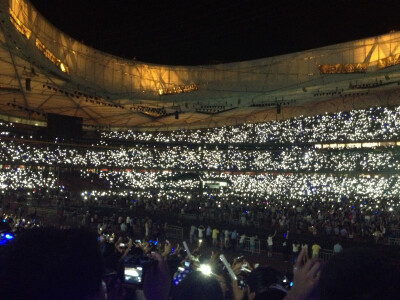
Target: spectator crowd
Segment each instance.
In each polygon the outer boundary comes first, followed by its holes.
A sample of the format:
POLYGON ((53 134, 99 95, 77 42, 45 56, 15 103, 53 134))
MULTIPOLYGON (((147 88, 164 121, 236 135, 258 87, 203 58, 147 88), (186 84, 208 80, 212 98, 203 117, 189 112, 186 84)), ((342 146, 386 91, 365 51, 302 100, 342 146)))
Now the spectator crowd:
POLYGON ((85 213, 81 223, 84 227, 96 224, 97 237, 82 229, 43 229, 35 219, 22 219, 22 212, 15 212, 18 216, 3 216, 2 238, 7 245, 0 249, 0 279, 10 287, 3 290, 5 297, 29 298, 23 293, 30 292, 32 299, 86 299, 90 297, 103 297, 106 289, 111 300, 113 293, 120 294, 122 286, 133 285, 136 299, 197 299, 243 299, 333 299, 351 298, 354 292, 343 280, 375 270, 382 278, 373 285, 360 279, 352 281, 356 291, 362 291, 372 299, 396 299, 398 274, 373 253, 361 249, 342 251, 340 243, 334 246, 335 257, 323 267, 318 259, 319 245, 303 245, 288 238, 291 233, 319 235, 349 240, 366 239, 379 243, 390 237, 395 237, 399 228, 399 197, 400 193, 398 137, 400 133, 400 107, 377 107, 369 109, 299 118, 282 121, 198 130, 180 130, 172 132, 101 132, 100 140, 77 144, 58 140, 49 142, 34 136, 18 136, 10 123, 1 124, 1 146, 0 197, 3 211, 9 209, 10 199, 38 204, 54 198, 58 208, 65 209, 72 204, 85 208, 117 207, 127 211, 124 215, 113 215, 111 220, 97 214, 85 213), (281 274, 276 270, 256 266, 240 257, 233 257, 228 265, 218 256, 221 252, 227 255, 229 250, 243 250, 246 241, 250 253, 254 253, 260 237, 253 233, 247 234, 245 227, 264 229, 268 258, 273 257, 276 234, 284 235, 285 254, 290 252, 294 266, 292 274, 281 274), (155 236, 151 236, 152 220, 148 217, 139 222, 134 215, 140 211, 149 216, 167 215, 178 220, 191 214, 194 224, 190 228, 188 243, 173 244, 167 237, 167 224, 157 223, 155 236), (72 263, 69 270, 57 256, 68 262, 77 262, 87 275, 81 283, 71 279, 81 270, 72 263), (42 282, 34 277, 41 270, 51 270, 43 275, 55 287, 45 291, 42 282), (63 275, 52 277, 51 264, 64 269, 63 275), (19 282, 23 269, 36 271, 25 275, 23 282, 19 282), (74 294, 79 288, 67 290, 68 284, 81 287, 82 294, 74 294), (44 255, 51 258, 43 264, 44 255), (350 275, 342 279, 338 274, 350 275), (31 262, 23 257, 32 257, 31 262))

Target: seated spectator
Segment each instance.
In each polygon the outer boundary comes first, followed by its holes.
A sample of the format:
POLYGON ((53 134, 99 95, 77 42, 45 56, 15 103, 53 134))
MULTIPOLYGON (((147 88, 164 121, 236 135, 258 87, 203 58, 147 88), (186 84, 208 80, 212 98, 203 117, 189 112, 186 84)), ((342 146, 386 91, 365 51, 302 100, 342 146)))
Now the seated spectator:
POLYGON ((2 299, 36 299, 45 300, 80 299, 84 300, 91 299, 101 299, 102 289, 103 263, 96 236, 90 232, 80 229, 59 230, 52 228, 36 228, 23 233, 1 249, 0 258, 0 279, 1 285, 0 292, 2 299))

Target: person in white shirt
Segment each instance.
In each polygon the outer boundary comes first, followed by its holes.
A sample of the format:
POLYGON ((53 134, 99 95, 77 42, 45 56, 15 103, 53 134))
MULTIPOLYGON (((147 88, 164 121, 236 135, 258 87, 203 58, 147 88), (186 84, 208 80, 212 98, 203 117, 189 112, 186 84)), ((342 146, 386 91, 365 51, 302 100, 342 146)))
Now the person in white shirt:
POLYGON ((226 248, 229 244, 230 238, 230 234, 229 230, 226 229, 224 232, 224 238, 225 236, 224 240, 224 244, 226 248))
POLYGON ((244 249, 244 245, 245 247, 244 243, 246 236, 247 235, 243 234, 240 236, 239 245, 240 249, 244 249))
POLYGON ((299 252, 300 245, 297 241, 293 241, 292 247, 293 259, 293 263, 296 263, 299 252))
POLYGON ((273 247, 273 239, 275 236, 277 232, 276 230, 274 233, 275 234, 270 234, 267 239, 268 253, 268 257, 272 257, 273 247))
POLYGON ((124 221, 120 226, 120 229, 122 232, 126 232, 127 228, 126 224, 125 223, 124 221))
POLYGON ((200 244, 200 240, 203 241, 204 234, 205 228, 203 225, 201 225, 197 228, 198 232, 198 236, 199 242, 200 244))

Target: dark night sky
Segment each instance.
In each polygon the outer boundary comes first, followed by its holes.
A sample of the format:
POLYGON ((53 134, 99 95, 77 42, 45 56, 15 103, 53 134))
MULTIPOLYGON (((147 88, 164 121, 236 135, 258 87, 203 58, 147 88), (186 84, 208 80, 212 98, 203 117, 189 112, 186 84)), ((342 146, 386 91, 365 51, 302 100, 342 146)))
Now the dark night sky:
POLYGON ((108 1, 90 0, 31 0, 35 7, 54 25, 74 38, 100 50, 130 59, 135 57, 140 61, 164 64, 179 64, 190 65, 238 61, 272 56, 304 50, 387 33, 391 30, 400 30, 400 0, 288 0, 240 1, 148 0, 112 0, 108 1))

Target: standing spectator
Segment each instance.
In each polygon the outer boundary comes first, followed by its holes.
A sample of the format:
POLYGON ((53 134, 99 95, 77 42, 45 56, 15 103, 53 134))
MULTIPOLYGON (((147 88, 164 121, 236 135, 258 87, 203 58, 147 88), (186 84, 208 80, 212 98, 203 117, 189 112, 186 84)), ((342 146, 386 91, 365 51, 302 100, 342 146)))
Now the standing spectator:
POLYGON ((145 232, 145 237, 148 238, 150 234, 150 227, 149 220, 147 217, 144 224, 145 232))
POLYGON ((247 225, 246 214, 243 212, 241 216, 241 224, 242 226, 246 226, 247 225))
POLYGON ((126 233, 127 230, 127 226, 125 222, 124 222, 120 224, 120 229, 122 233, 126 233))
POLYGON ((244 243, 246 236, 244 233, 240 236, 239 245, 240 249, 243 250, 244 248, 244 243))
POLYGON ((208 226, 206 230, 206 237, 207 245, 210 246, 212 245, 212 230, 210 226, 208 224, 208 226))
POLYGON ((348 233, 345 227, 342 227, 340 230, 340 234, 341 238, 346 238, 348 237, 348 233))
POLYGON ((313 244, 311 249, 312 251, 312 258, 317 258, 319 257, 319 253, 321 249, 321 247, 322 246, 318 245, 315 241, 314 244, 313 244))
POLYGON ((343 247, 341 246, 339 242, 338 242, 334 245, 333 250, 333 254, 337 254, 343 251, 343 247))
POLYGON ((378 243, 379 241, 382 237, 382 233, 377 227, 376 229, 373 233, 372 235, 374 236, 375 243, 378 243))
POLYGON ((220 237, 220 246, 221 252, 224 248, 225 244, 225 236, 224 231, 225 230, 221 229, 219 239, 220 237))
POLYGON ((224 243, 225 247, 228 247, 230 239, 230 233, 228 229, 227 228, 224 232, 224 243))
POLYGON ((338 237, 340 232, 339 228, 340 227, 336 224, 334 228, 334 233, 336 237, 338 237))
POLYGON ((212 231, 212 239, 213 245, 214 247, 218 245, 218 238, 219 230, 216 228, 215 227, 212 231))
POLYGON ((292 249, 293 259, 293 263, 296 263, 298 255, 299 255, 299 251, 300 245, 296 240, 294 242, 293 240, 292 249))
POLYGON ((198 237, 200 243, 200 240, 203 240, 205 228, 203 225, 201 225, 197 228, 198 232, 198 237))
POLYGON ((269 235, 267 239, 268 253, 268 257, 272 257, 273 249, 273 239, 275 236, 277 232, 276 230, 274 233, 275 234, 269 234, 269 235))
POLYGON ((121 216, 119 216, 118 219, 118 224, 121 225, 123 221, 123 217, 121 216))
POLYGON ((291 244, 289 238, 289 232, 288 230, 284 236, 285 238, 282 245, 283 245, 284 253, 284 260, 285 262, 289 261, 289 257, 291 250, 291 244))
POLYGON ((235 230, 234 229, 231 233, 231 240, 233 248, 234 249, 236 249, 237 239, 237 231, 235 230))
POLYGON ((257 235, 253 235, 255 236, 251 236, 249 239, 250 249, 250 251, 253 255, 255 251, 256 238, 257 240, 258 236, 257 235))
POLYGON ((194 225, 192 225, 190 229, 190 243, 193 244, 193 243, 196 239, 196 235, 197 227, 194 225))
POLYGON ((309 258, 308 245, 307 243, 303 243, 301 246, 301 249, 304 249, 304 251, 306 255, 307 258, 309 258))

